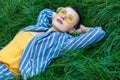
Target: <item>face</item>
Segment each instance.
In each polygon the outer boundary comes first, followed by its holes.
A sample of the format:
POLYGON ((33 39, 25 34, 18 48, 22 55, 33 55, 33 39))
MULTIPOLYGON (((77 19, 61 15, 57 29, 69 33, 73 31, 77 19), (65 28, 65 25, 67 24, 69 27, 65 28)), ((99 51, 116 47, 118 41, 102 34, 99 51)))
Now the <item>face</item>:
POLYGON ((72 29, 73 29, 75 25, 76 25, 79 20, 79 17, 77 13, 75 12, 77 11, 73 11, 75 10, 70 7, 66 7, 64 8, 59 8, 57 12, 57 15, 53 18, 52 23, 54 27, 57 31, 63 32, 67 32, 72 29))

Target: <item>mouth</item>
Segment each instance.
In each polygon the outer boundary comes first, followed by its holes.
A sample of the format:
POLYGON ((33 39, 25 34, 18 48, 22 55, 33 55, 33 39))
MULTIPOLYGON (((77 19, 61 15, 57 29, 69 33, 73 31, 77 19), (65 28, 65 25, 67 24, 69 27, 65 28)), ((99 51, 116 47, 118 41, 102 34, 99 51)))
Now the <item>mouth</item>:
POLYGON ((58 19, 57 18, 57 22, 60 24, 63 24, 62 20, 58 19))

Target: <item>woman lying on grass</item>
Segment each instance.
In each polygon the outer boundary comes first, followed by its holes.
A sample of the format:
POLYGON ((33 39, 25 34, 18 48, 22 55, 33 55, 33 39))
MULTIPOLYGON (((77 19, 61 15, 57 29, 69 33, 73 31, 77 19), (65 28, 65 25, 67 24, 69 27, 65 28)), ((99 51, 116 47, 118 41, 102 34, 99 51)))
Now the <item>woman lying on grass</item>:
POLYGON ((27 27, 21 30, 20 31, 11 42, 0 51, 0 80, 3 79, 12 79, 16 76, 22 76, 23 79, 26 79, 36 75, 39 74, 45 70, 52 60, 60 56, 66 52, 68 50, 74 50, 82 48, 95 43, 99 41, 105 36, 105 32, 103 31, 101 27, 89 28, 82 25, 80 25, 81 19, 78 12, 73 8, 71 7, 61 7, 59 8, 58 8, 56 13, 49 9, 45 9, 41 11, 38 17, 36 25, 30 26, 27 27), (79 36, 75 37, 74 37, 68 33, 76 33, 74 32, 80 33, 79 36))

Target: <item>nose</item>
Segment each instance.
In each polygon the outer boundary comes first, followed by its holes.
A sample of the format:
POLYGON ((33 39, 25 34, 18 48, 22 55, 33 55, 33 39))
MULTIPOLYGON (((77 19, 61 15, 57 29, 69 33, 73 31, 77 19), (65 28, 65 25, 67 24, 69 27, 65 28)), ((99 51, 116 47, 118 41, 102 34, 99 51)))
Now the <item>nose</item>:
POLYGON ((66 19, 66 15, 62 15, 61 17, 64 21, 66 19))

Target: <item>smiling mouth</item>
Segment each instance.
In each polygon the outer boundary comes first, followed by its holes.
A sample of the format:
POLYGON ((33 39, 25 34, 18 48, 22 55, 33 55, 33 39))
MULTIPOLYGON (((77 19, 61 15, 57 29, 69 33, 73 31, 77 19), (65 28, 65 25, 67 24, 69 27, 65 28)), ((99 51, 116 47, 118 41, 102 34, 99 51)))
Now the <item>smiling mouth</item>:
POLYGON ((63 22, 59 19, 57 19, 57 22, 61 24, 63 24, 63 22))

